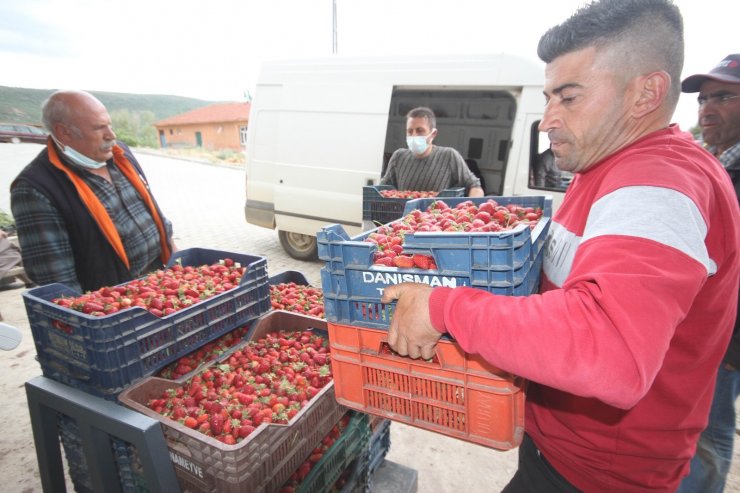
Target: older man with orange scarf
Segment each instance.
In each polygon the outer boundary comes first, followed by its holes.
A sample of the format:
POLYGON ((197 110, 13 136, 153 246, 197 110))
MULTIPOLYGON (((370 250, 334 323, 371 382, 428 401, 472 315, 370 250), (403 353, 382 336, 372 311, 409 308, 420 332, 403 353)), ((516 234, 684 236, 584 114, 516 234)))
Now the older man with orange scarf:
POLYGON ((26 273, 38 285, 58 282, 83 292, 128 281, 163 266, 174 250, 171 225, 161 212, 150 191, 142 170, 128 147, 117 141, 107 109, 97 98, 83 91, 57 91, 42 106, 44 125, 51 134, 46 148, 19 174, 11 185, 11 208, 15 219, 26 273))

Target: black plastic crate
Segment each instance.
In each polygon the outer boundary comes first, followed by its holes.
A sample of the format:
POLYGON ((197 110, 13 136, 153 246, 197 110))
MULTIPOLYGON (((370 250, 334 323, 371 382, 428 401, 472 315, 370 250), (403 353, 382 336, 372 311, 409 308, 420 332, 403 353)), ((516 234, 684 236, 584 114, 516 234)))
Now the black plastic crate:
MULTIPOLYGON (((377 225, 384 224, 391 222, 403 216, 405 206, 408 201, 413 199, 383 197, 379 192, 386 190, 395 190, 395 187, 388 185, 379 185, 375 186, 363 186, 363 220, 373 222, 377 225)), ((453 188, 440 191, 435 198, 448 197, 463 197, 465 194, 465 188, 453 188)))
POLYGON ((285 271, 278 274, 269 277, 268 282, 271 285, 275 285, 292 282, 298 285, 310 286, 310 284, 308 280, 302 272, 296 271, 285 271))

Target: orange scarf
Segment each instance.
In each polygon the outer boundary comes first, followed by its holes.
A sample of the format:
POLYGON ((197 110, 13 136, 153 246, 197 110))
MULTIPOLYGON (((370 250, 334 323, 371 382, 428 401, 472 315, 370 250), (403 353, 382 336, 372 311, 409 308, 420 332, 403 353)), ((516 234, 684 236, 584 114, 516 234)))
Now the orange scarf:
MULTIPOLYGON (((126 266, 130 270, 129 261, 118 231, 102 203, 86 183, 80 177, 61 162, 50 137, 47 144, 48 154, 52 165, 64 172, 76 188, 78 195, 89 211, 112 247, 126 266)), ((152 198, 146 186, 139 175, 131 164, 126 158, 123 150, 115 144, 112 149, 114 163, 138 192, 147 206, 157 226, 160 235, 161 257, 162 262, 166 264, 171 254, 163 222, 155 206, 152 198)))

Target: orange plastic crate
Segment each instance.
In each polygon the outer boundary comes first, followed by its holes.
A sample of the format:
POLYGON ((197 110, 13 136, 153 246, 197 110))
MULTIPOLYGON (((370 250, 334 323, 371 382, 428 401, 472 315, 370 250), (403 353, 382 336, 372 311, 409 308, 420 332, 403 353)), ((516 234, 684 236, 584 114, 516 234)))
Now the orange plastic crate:
POLYGON ((519 446, 524 432, 524 412, 526 380, 503 371, 489 364, 479 356, 465 353, 455 341, 442 339, 438 344, 433 361, 416 360, 394 354, 387 344, 387 331, 356 326, 328 323, 328 325, 336 399, 339 403, 351 408, 496 449, 506 450, 519 446))

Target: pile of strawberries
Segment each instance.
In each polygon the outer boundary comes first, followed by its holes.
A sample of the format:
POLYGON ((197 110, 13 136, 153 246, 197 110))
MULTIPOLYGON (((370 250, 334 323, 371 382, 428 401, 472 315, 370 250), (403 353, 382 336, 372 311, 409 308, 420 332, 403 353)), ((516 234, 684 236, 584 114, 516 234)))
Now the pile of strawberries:
POLYGON ((171 268, 158 270, 141 278, 113 287, 106 287, 75 297, 62 297, 51 300, 54 303, 93 316, 101 316, 110 314, 132 307, 141 307, 158 317, 166 316, 223 292, 237 287, 246 269, 234 260, 227 258, 210 265, 192 266, 173 265, 171 268))
MULTIPOLYGON (((291 476, 279 491, 279 493, 293 493, 298 490, 303 482, 310 472, 323 457, 326 452, 332 447, 345 431, 350 421, 350 413, 343 416, 340 420, 313 450, 310 455, 291 476)), ((343 478, 337 480, 341 482, 343 478)))
POLYGON ((215 360, 231 348, 243 340, 249 329, 248 325, 233 330, 227 333, 215 340, 206 344, 192 353, 182 357, 159 371, 157 376, 175 381, 193 371, 204 363, 215 360))
POLYGON ((439 192, 433 191, 423 191, 401 190, 382 190, 378 192, 382 197, 387 198, 413 199, 424 198, 432 198, 437 196, 439 192))
POLYGON ((405 234, 419 232, 458 232, 465 233, 494 232, 510 230, 523 222, 533 229, 544 213, 541 208, 524 207, 512 204, 504 206, 491 199, 477 206, 470 200, 463 201, 452 209, 443 200, 435 200, 425 211, 415 210, 398 220, 380 227, 368 236, 365 241, 375 243, 378 247, 373 259, 373 264, 404 268, 416 268, 428 270, 437 270, 433 257, 418 254, 410 255, 403 253, 403 241, 405 234))
POLYGON ((332 380, 328 343, 325 338, 309 330, 303 331, 273 332, 258 340, 252 341, 233 353, 223 363, 208 368, 180 385, 167 390, 159 397, 147 402, 149 409, 229 445, 245 440, 261 423, 274 423, 287 424, 326 385, 332 380))
POLYGON ((282 310, 300 313, 313 316, 320 318, 324 318, 324 302, 323 291, 319 288, 289 282, 270 285, 270 295, 272 308, 276 310, 282 310))
MULTIPOLYGON (((270 296, 273 309, 302 313, 324 319, 323 293, 321 289, 289 282, 270 285, 270 296)), ((181 378, 205 363, 216 359, 232 347, 243 340, 250 326, 244 326, 236 329, 207 344, 190 354, 186 355, 164 368, 158 373, 159 377, 174 380, 181 378)))

